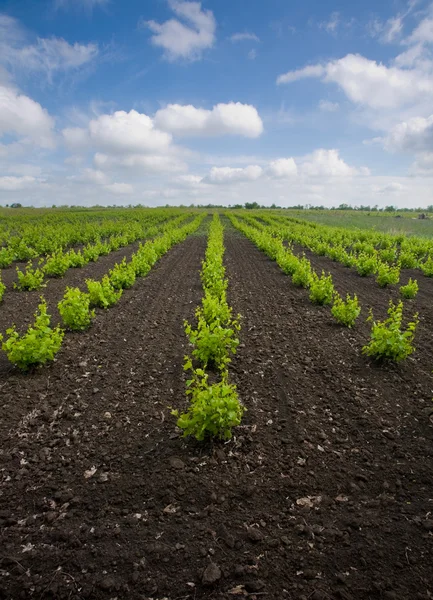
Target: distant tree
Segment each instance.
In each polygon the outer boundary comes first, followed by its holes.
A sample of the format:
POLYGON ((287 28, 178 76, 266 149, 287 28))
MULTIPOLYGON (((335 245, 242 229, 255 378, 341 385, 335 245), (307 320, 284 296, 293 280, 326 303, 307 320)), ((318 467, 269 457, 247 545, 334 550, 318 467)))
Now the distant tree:
POLYGON ((247 201, 245 204, 245 208, 248 209, 256 209, 260 208, 260 205, 256 202, 248 203, 247 201))
POLYGON ((22 208, 22 204, 20 203, 13 203, 9 206, 12 208, 22 208))

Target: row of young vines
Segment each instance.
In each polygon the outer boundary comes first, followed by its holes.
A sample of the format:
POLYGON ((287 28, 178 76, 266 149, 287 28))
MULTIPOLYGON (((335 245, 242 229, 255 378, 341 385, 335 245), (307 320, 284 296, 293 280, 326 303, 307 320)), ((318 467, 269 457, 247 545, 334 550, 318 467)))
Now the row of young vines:
POLYGON ((228 439, 232 436, 232 428, 240 424, 245 407, 240 403, 236 386, 229 381, 229 365, 232 357, 236 352, 239 343, 238 334, 240 330, 240 314, 234 317, 227 301, 227 281, 223 262, 224 250, 224 229, 217 213, 215 214, 210 227, 205 259, 202 264, 201 275, 203 294, 201 305, 196 310, 196 326, 185 321, 184 326, 192 351, 185 358, 184 369, 189 375, 186 392, 190 402, 188 410, 182 414, 173 410, 179 428, 183 430, 185 436, 194 436, 198 441, 209 437, 228 439))
MULTIPOLYGON (((15 290, 32 291, 40 289, 44 286, 46 278, 62 278, 70 268, 82 268, 90 262, 95 262, 100 258, 140 240, 152 237, 170 227, 174 223, 179 224, 192 215, 186 214, 174 218, 163 218, 159 215, 148 219, 145 224, 131 223, 125 230, 110 237, 105 240, 99 239, 94 243, 89 243, 80 250, 73 249, 66 251, 60 248, 55 251, 44 259, 40 259, 36 265, 31 259, 23 270, 16 267, 18 281, 14 285, 15 290)), ((0 272, 0 300, 6 289, 1 280, 1 270, 0 272)))
MULTIPOLYGON (((319 275, 314 271, 309 260, 304 256, 299 257, 293 251, 292 247, 284 245, 282 239, 274 229, 266 230, 266 227, 257 227, 249 225, 243 220, 229 213, 227 215, 234 227, 239 230, 261 250, 277 263, 284 273, 290 277, 293 284, 308 290, 310 302, 317 305, 330 306, 332 315, 341 326, 353 327, 361 312, 361 307, 356 295, 343 297, 335 289, 331 274, 323 271, 319 275)), ((413 343, 417 326, 419 321, 417 312, 411 321, 403 326, 403 302, 399 301, 396 305, 390 300, 388 311, 388 318, 383 321, 376 321, 371 310, 368 319, 372 324, 370 340, 362 349, 363 353, 377 360, 389 359, 396 362, 407 358, 415 349, 413 343)), ((405 289, 410 292, 411 284, 405 289)))
MULTIPOLYGON (((82 331, 89 328, 95 316, 95 307, 101 307, 106 309, 118 302, 124 290, 131 287, 135 282, 137 277, 144 277, 161 257, 174 245, 182 241, 198 228, 205 215, 197 215, 194 220, 178 229, 174 221, 166 229, 164 233, 153 240, 140 245, 128 263, 125 259, 115 265, 100 281, 86 280, 87 292, 81 291, 79 287, 73 288, 67 287, 63 299, 57 304, 64 326, 71 331, 82 331)), ((58 325, 52 328, 46 300, 42 297, 35 316, 35 320, 25 333, 20 335, 13 324, 6 332, 6 340, 0 333, 0 340, 10 362, 26 371, 33 367, 53 360, 61 346, 66 331, 58 325)))

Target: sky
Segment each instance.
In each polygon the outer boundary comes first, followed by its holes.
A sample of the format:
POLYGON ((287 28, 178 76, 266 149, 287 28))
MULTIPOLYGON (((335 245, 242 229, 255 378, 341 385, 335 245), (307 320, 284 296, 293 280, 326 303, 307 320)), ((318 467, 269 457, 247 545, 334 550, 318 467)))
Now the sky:
POLYGON ((366 0, 354 3, 341 0, 202 0, 0 0, 0 206, 15 202, 35 206, 68 205, 122 205, 237 204, 337 206, 341 204, 411 207, 433 205, 433 3, 423 0, 366 0))

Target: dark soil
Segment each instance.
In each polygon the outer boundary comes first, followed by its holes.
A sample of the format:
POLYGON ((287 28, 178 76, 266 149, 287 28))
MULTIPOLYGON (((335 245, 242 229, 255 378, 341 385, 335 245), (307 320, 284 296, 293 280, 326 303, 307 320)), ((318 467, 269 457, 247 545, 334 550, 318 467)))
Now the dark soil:
MULTIPOLYGON (((368 326, 362 322, 352 331, 335 326, 328 310, 310 305, 307 291, 295 288, 279 269, 245 239, 228 232, 226 260, 231 305, 242 314, 241 346, 229 370, 248 411, 230 443, 203 446, 180 438, 169 408, 185 408, 183 362, 186 346, 182 319, 192 319, 202 294, 199 271, 207 240, 198 235, 173 248, 146 278, 137 282, 114 308, 100 314, 88 333, 68 335, 56 363, 27 376, 2 370, 0 377, 3 410, 0 425, 0 598, 156 600, 254 598, 314 600, 425 599, 433 597, 433 496, 431 477, 433 462, 433 424, 428 411, 432 404, 432 351, 427 331, 420 335, 417 352, 401 366, 374 366, 360 351, 368 336, 368 326)), ((367 300, 382 310, 387 296, 376 287, 367 300)), ((428 294, 415 301, 422 315, 432 314, 428 294)), ((349 288, 343 270, 338 285, 349 288)))

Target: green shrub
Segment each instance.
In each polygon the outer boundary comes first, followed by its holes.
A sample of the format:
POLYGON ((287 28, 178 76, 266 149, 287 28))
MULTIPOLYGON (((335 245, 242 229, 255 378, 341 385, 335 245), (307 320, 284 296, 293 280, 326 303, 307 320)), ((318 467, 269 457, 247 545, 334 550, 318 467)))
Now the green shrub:
MULTIPOLYGON (((216 438, 226 440, 232 438, 232 428, 240 424, 245 408, 240 404, 235 385, 228 383, 227 374, 217 383, 208 385, 208 376, 202 369, 193 370, 193 378, 187 382, 187 394, 190 398, 190 405, 187 413, 179 415, 179 411, 172 411, 173 416, 178 417, 177 426, 184 431, 184 436, 194 436, 199 442, 207 438, 216 438)), ((189 369, 193 367, 188 360, 184 368, 189 369)))
POLYGON ((238 320, 232 320, 228 326, 224 327, 218 320, 208 324, 205 319, 200 309, 198 309, 197 314, 198 322, 197 329, 193 329, 191 325, 186 321, 184 323, 185 332, 194 348, 191 355, 205 367, 209 364, 213 365, 220 370, 223 370, 230 361, 230 354, 235 354, 239 341, 236 335, 240 328, 238 320))
MULTIPOLYGON (((205 289, 203 298, 202 299, 202 307, 201 311, 207 324, 210 324, 216 321, 219 321, 221 325, 225 325, 230 321, 232 312, 226 300, 226 294, 224 291, 221 298, 216 298, 209 292, 211 291, 205 289)), ((199 318, 199 313, 198 311, 197 318, 199 318)))
POLYGON ((414 352, 413 340, 418 322, 418 314, 415 314, 412 322, 409 322, 405 330, 402 329, 403 309, 403 304, 401 300, 397 305, 390 301, 388 311, 388 318, 382 322, 375 322, 371 309, 368 321, 372 321, 371 339, 369 343, 363 347, 362 352, 377 360, 388 359, 397 362, 405 359, 414 352))
POLYGON ((298 266, 300 261, 298 257, 294 255, 291 251, 285 250, 281 250, 277 256, 276 259, 278 265, 286 275, 292 275, 296 270, 298 266))
POLYGON ((400 276, 400 269, 398 266, 392 267, 384 263, 379 263, 377 270, 376 281, 380 287, 385 287, 389 285, 395 285, 399 282, 400 276))
POLYGON ((417 259, 415 255, 408 251, 402 251, 399 256, 399 263, 401 268, 411 269, 415 269, 417 267, 418 263, 417 259))
POLYGON ((419 266, 424 275, 428 277, 433 277, 433 259, 430 255, 427 260, 424 262, 419 264, 419 266))
POLYGON ((14 254, 12 250, 8 248, 4 247, 0 249, 0 269, 5 268, 11 265, 14 259, 14 254))
POLYGON ((68 254, 67 254, 69 262, 70 267, 73 268, 81 268, 83 267, 89 262, 80 251, 70 250, 68 254))
POLYGON ((109 272, 109 276, 111 284, 115 289, 126 289, 131 287, 135 282, 136 276, 134 266, 126 263, 126 258, 123 258, 122 262, 115 264, 113 268, 109 272))
POLYGON ((90 295, 80 291, 80 289, 67 287, 62 301, 58 302, 58 309, 63 321, 68 328, 73 331, 81 331, 89 328, 95 315, 94 310, 90 310, 90 295))
POLYGON ((371 256, 365 253, 361 253, 358 257, 356 261, 356 268, 359 275, 364 277, 375 273, 377 269, 377 259, 375 255, 371 256))
POLYGON ((107 308, 115 304, 119 300, 123 293, 123 289, 115 290, 112 286, 108 275, 105 275, 101 281, 97 281, 89 279, 86 280, 86 284, 88 289, 90 300, 90 305, 103 308, 107 308))
POLYGON ((407 299, 411 299, 415 298, 418 292, 419 287, 417 281, 418 280, 412 280, 412 278, 410 278, 407 284, 400 287, 400 293, 403 297, 407 299))
POLYGON ((68 254, 64 254, 61 250, 52 254, 47 260, 43 268, 44 273, 49 277, 61 277, 65 274, 68 269, 70 265, 70 258, 68 254))
POLYGON ((335 293, 331 310, 332 314, 339 324, 350 328, 353 327, 360 314, 361 310, 356 294, 354 294, 353 299, 348 293, 346 296, 346 301, 344 301, 338 293, 335 293))
POLYGON ((139 251, 132 257, 131 264, 137 277, 145 277, 149 272, 152 268, 147 259, 144 253, 139 251))
POLYGON ((331 274, 325 275, 323 270, 320 277, 314 272, 312 272, 310 283, 310 293, 309 297, 311 302, 315 304, 323 305, 327 305, 331 303, 333 298, 334 288, 331 274))
POLYGON ((36 257, 38 253, 34 249, 30 247, 21 239, 20 242, 13 248, 14 256, 15 260, 22 261, 29 260, 36 257))
MULTIPOLYGON (((47 304, 41 296, 41 302, 35 315, 35 322, 33 326, 30 326, 25 334, 21 336, 16 332, 15 326, 13 326, 6 331, 8 338, 2 345, 3 350, 5 351, 10 362, 16 365, 23 370, 27 370, 32 366, 43 364, 50 360, 53 360, 60 348, 63 339, 64 333, 58 326, 53 329, 50 326, 50 317, 47 313, 47 304)), ((4 337, 0 335, 0 342, 4 337)))
POLYGON ((99 257, 99 253, 98 249, 96 245, 88 244, 83 248, 83 249, 82 253, 84 258, 85 258, 86 262, 93 262, 97 261, 99 257))
POLYGON ((29 262, 26 267, 25 272, 20 271, 17 266, 16 270, 18 278, 18 283, 14 283, 14 289, 26 290, 30 291, 39 289, 43 286, 44 278, 44 271, 38 268, 34 269, 32 266, 31 262, 29 262))
POLYGON ((292 276, 292 281, 296 286, 306 288, 310 286, 312 275, 312 271, 310 261, 304 257, 300 259, 297 267, 292 276))
POLYGON ((0 302, 2 301, 4 294, 6 290, 6 285, 2 282, 1 275, 1 271, 0 274, 0 302))

